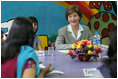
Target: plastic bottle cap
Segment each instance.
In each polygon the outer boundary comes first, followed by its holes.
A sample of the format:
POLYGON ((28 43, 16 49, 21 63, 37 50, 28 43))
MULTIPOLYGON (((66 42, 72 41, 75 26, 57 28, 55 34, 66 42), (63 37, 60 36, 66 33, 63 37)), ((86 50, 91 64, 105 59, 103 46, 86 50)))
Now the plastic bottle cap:
POLYGON ((97 34, 98 34, 98 32, 94 32, 97 34))

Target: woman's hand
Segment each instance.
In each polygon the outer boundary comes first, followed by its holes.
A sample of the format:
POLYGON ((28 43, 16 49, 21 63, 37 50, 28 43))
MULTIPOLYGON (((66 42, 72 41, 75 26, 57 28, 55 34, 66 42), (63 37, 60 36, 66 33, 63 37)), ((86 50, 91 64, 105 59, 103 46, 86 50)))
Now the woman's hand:
POLYGON ((50 64, 45 68, 41 68, 41 71, 39 75, 39 78, 44 78, 45 75, 50 72, 54 70, 54 68, 50 68, 51 64, 50 64))

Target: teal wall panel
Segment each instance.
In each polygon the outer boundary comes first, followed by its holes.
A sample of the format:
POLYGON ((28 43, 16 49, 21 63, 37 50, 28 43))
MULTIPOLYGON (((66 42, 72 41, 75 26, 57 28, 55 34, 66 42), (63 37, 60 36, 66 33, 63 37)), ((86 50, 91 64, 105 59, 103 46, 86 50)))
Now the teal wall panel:
POLYGON ((34 16, 38 19, 38 25, 39 25, 37 33, 38 35, 42 35, 44 34, 49 36, 54 33, 56 34, 58 33, 58 29, 63 26, 67 24, 68 24, 68 23, 65 18, 65 14, 66 8, 62 6, 52 2, 48 1, 1 1, 1 22, 4 22, 9 20, 10 19, 11 19, 21 16, 25 17, 34 16))

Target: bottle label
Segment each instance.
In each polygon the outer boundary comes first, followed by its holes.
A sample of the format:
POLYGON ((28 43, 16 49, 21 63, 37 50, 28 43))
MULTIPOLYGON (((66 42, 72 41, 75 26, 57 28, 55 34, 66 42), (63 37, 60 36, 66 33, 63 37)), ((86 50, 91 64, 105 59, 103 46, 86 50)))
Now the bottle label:
POLYGON ((93 40, 93 43, 96 44, 97 42, 97 40, 93 40))
POLYGON ((100 43, 100 39, 98 39, 97 41, 98 45, 100 43))

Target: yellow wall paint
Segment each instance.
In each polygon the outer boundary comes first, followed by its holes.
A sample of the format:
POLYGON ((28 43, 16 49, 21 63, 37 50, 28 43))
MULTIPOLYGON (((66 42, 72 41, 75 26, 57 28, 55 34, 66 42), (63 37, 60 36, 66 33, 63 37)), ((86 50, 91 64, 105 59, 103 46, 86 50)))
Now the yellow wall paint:
MULTIPOLYGON (((94 13, 94 14, 98 13, 98 10, 96 9, 91 9, 94 13)), ((89 6, 90 1, 85 1, 85 3, 89 6)))
POLYGON ((46 46, 47 48, 48 46, 48 36, 46 35, 39 35, 39 39, 41 40, 41 44, 43 48, 44 51, 46 46))
POLYGON ((81 21, 82 21, 86 24, 88 24, 89 21, 87 17, 85 17, 82 13, 82 16, 81 21))

